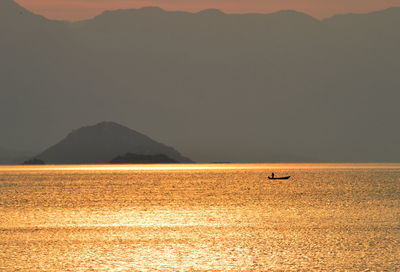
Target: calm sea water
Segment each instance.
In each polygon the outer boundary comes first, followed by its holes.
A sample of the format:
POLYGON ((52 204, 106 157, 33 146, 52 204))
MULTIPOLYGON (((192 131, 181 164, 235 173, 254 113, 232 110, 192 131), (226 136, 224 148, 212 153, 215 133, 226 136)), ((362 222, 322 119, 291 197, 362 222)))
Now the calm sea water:
POLYGON ((228 164, 224 165, 142 166, 28 166, 0 167, 0 271, 155 271, 159 270, 188 271, 220 270, 225 271, 400 271, 400 165, 245 165, 228 164), (279 175, 292 175, 290 181, 268 181, 267 177, 272 171, 279 175))

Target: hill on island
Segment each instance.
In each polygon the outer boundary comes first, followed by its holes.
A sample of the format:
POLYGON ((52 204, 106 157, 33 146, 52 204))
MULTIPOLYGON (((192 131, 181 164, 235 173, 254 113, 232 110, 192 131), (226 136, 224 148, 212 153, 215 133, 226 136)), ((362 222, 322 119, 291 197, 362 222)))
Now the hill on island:
POLYGON ((87 164, 108 163, 116 157, 129 153, 144 155, 157 155, 162 154, 178 162, 187 163, 193 162, 191 160, 183 156, 173 148, 157 142, 153 140, 145 135, 121 125, 113 122, 102 122, 95 125, 83 127, 72 132, 65 138, 55 145, 47 149, 43 152, 34 158, 44 161, 47 164, 87 164))

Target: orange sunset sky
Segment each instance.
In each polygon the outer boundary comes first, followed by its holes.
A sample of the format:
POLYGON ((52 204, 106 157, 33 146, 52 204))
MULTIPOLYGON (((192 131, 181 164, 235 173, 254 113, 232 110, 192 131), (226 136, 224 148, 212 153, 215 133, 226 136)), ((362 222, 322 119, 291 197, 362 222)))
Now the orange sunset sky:
POLYGON ((363 13, 400 5, 400 0, 16 0, 20 5, 36 13, 52 19, 71 20, 79 20, 89 18, 95 16, 105 10, 136 8, 147 6, 158 6, 167 10, 181 10, 194 12, 209 8, 217 8, 227 13, 247 13, 251 12, 262 13, 268 13, 286 9, 301 11, 318 18, 325 18, 336 14, 345 13, 363 13))

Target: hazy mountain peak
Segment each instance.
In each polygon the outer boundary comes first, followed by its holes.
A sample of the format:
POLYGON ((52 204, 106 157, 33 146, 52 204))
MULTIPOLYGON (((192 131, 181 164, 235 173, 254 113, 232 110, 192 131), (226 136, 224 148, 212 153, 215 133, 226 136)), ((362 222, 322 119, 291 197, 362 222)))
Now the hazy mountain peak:
POLYGON ((208 9, 206 9, 198 12, 197 14, 202 15, 224 15, 225 13, 218 9, 212 8, 208 9))
POLYGON ((96 126, 105 126, 114 125, 123 126, 115 122, 111 121, 103 121, 98 123, 97 122, 96 126))
POLYGON ((146 7, 131 9, 121 9, 111 10, 107 10, 103 12, 99 15, 94 18, 109 16, 119 16, 124 15, 143 14, 147 14, 145 15, 154 14, 160 14, 168 12, 159 7, 155 6, 150 6, 146 7))
POLYGON ((0 3, 0 13, 1 15, 0 20, 3 19, 5 18, 3 17, 11 17, 17 15, 22 15, 25 13, 33 14, 30 12, 22 7, 14 1, 12 0, 1 0, 0 3))
MULTIPOLYGON (((10 28, 15 30, 18 29, 35 28, 39 25, 45 28, 50 27, 53 25, 59 25, 62 23, 59 21, 55 21, 49 20, 44 17, 40 15, 35 14, 21 6, 13 0, 0 0, 0 28, 10 28), (52 22, 52 25, 47 25, 48 22, 52 22)), ((31 29, 26 30, 31 31, 31 29)))
POLYGON ((123 126, 115 122, 111 121, 103 121, 101 122, 100 122, 93 126, 94 127, 105 128, 110 127, 114 127, 123 128, 130 129, 128 128, 123 126))
MULTIPOLYGON (((127 133, 141 135, 140 133, 129 128, 112 121, 103 121, 94 125, 86 126, 84 126, 78 129, 72 131, 67 137, 76 137, 76 135, 82 135, 86 133, 87 132, 92 133, 104 133, 108 131, 108 132, 113 133, 127 133)), ((147 136, 142 135, 146 138, 147 136)))
POLYGON ((392 7, 390 8, 376 11, 368 13, 350 13, 338 14, 324 20, 324 21, 343 20, 358 19, 362 18, 365 19, 373 17, 384 17, 388 18, 393 17, 400 17, 400 7, 392 7))
POLYGON ((4 0, 0 1, 0 7, 4 8, 8 7, 9 8, 16 8, 23 9, 22 7, 13 0, 4 0))
POLYGON ((293 18, 299 20, 317 22, 319 22, 319 20, 305 13, 293 10, 283 10, 270 14, 269 15, 276 17, 278 17, 284 20, 288 20, 288 18, 293 18))
POLYGON ((166 11, 159 7, 154 7, 150 6, 136 9, 126 9, 108 10, 103 12, 97 16, 89 20, 79 22, 84 25, 87 23, 91 24, 92 23, 100 23, 103 28, 112 28, 117 26, 120 27, 124 25, 131 24, 133 20, 148 18, 156 17, 171 13, 171 12, 166 11))
POLYGON ((146 6, 148 7, 144 7, 137 9, 137 11, 144 12, 154 12, 152 13, 156 12, 159 13, 166 12, 165 10, 157 6, 146 6))
POLYGON ((384 19, 392 19, 399 20, 400 18, 400 7, 393 7, 386 9, 369 13, 367 14, 359 14, 360 16, 364 15, 364 17, 376 17, 384 19))
POLYGON ((286 15, 298 15, 305 16, 303 15, 310 16, 306 14, 305 13, 294 10, 282 10, 275 12, 275 14, 286 15))
POLYGON ((396 12, 396 13, 400 12, 400 6, 395 6, 397 7, 391 7, 381 11, 381 12, 386 13, 396 12))

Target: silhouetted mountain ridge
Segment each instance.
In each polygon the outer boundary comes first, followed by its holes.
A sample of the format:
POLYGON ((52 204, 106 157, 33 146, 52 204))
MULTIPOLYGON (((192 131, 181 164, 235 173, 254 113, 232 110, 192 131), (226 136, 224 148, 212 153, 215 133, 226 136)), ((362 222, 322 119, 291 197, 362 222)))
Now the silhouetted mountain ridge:
MULTIPOLYGON (((189 20, 192 23, 202 23, 199 19, 203 19, 215 21, 216 19, 221 22, 225 21, 237 23, 239 21, 250 21, 255 19, 260 22, 269 23, 281 23, 285 24, 289 22, 294 23, 315 23, 320 21, 310 15, 292 10, 284 10, 273 13, 265 14, 259 13, 233 14, 225 13, 217 9, 207 9, 195 13, 180 11, 167 11, 158 7, 142 7, 144 8, 119 10, 111 10, 105 11, 92 19, 86 20, 86 23, 92 24, 93 23, 102 23, 111 22, 120 26, 124 23, 135 22, 142 20, 146 20, 150 18, 157 18, 169 21, 169 22, 181 19, 189 20)), ((203 23, 210 23, 205 21, 203 23)))
POLYGON ((35 29, 38 32, 40 28, 47 29, 51 28, 51 25, 58 26, 65 24, 59 21, 50 20, 40 15, 35 14, 19 5, 15 1, 11 0, 0 0, 0 29, 5 28, 10 28, 14 30, 21 30, 21 28, 35 29))
POLYGON ((117 156, 128 153, 133 153, 143 155, 153 155, 164 154, 180 162, 190 162, 192 161, 184 157, 174 149, 153 140, 145 135, 113 122, 101 122, 96 125, 83 127, 73 131, 65 138, 55 145, 49 148, 34 158, 42 160, 47 164, 78 164, 107 163, 117 156))

